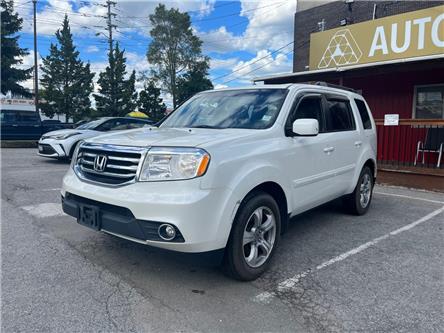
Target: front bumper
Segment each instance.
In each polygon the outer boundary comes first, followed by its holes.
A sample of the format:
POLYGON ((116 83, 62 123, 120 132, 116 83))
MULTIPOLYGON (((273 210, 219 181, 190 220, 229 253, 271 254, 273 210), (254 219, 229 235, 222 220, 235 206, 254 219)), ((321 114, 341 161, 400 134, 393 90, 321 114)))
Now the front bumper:
POLYGON ((63 146, 59 141, 52 139, 45 139, 43 140, 39 140, 38 145, 38 155, 40 156, 52 158, 62 158, 68 156, 63 146))
MULTIPOLYGON (((122 237, 141 243, 146 243, 147 240, 164 242, 158 233, 158 228, 164 223, 155 221, 140 220, 136 219, 129 209, 122 207, 111 205, 82 197, 66 192, 62 199, 62 207, 64 212, 69 215, 74 217, 79 221, 81 217, 83 209, 91 209, 98 212, 97 221, 94 221, 93 225, 89 224, 90 227, 115 235, 122 237)), ((176 236, 169 242, 179 243, 183 243, 184 239, 180 232, 176 226, 176 236)))
POLYGON ((157 247, 176 251, 196 253, 217 250, 224 248, 228 240, 236 204, 231 201, 231 191, 227 188, 206 190, 200 189, 200 179, 181 181, 157 182, 137 182, 129 185, 118 187, 109 187, 83 182, 70 169, 64 178, 62 192, 64 210, 67 214, 78 218, 79 208, 82 203, 98 208, 101 219, 99 230, 133 241, 157 247), (176 233, 180 236, 170 241, 165 241, 156 236, 158 226, 164 223, 172 224, 176 229, 176 233))

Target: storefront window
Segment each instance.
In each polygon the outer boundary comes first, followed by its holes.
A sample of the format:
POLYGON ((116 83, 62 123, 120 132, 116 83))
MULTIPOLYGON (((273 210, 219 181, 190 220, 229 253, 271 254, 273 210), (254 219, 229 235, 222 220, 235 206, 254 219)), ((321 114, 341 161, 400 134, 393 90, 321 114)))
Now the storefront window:
POLYGON ((418 119, 444 119, 444 85, 434 85, 432 86, 422 86, 416 87, 416 91, 415 112, 414 116, 418 119))

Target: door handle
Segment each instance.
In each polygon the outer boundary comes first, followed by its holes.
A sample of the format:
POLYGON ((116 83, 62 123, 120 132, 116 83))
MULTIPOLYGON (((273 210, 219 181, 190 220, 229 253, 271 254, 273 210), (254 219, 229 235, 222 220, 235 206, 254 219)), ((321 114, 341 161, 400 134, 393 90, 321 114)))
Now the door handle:
POLYGON ((333 147, 328 147, 323 149, 324 153, 327 153, 328 154, 334 151, 336 149, 333 147))
POLYGON ((354 145, 356 145, 354 146, 358 148, 362 145, 362 141, 355 141, 354 145))

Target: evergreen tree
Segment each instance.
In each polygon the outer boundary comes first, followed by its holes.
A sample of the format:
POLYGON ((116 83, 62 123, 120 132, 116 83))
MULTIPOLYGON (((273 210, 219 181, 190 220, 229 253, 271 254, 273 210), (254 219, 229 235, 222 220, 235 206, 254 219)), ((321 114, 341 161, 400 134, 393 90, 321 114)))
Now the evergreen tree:
POLYGON ((191 97, 197 93, 201 91, 213 89, 213 85, 211 81, 207 78, 208 72, 209 67, 207 58, 202 61, 198 62, 194 64, 188 72, 177 80, 177 102, 181 103, 191 97))
POLYGON ((158 121, 162 119, 165 115, 166 107, 160 95, 160 88, 157 88, 153 80, 149 80, 144 86, 144 88, 139 94, 139 111, 140 111, 148 115, 151 120, 158 121))
POLYGON ((99 87, 99 94, 95 94, 97 113, 102 116, 123 116, 135 110, 137 105, 137 93, 135 90, 135 71, 133 71, 128 79, 125 79, 126 73, 126 59, 124 56, 124 50, 120 51, 118 42, 113 51, 108 53, 109 63, 104 72, 100 73, 98 81, 99 87))
POLYGON ((13 12, 13 1, 1 0, 0 6, 1 10, 1 91, 4 95, 10 91, 14 94, 26 97, 32 97, 31 92, 19 84, 32 76, 33 68, 25 69, 14 68, 15 65, 21 65, 23 62, 23 57, 29 54, 28 50, 19 47, 18 43, 19 35, 15 35, 21 30, 23 19, 18 16, 18 14, 13 12))
POLYGON ((89 116, 91 111, 91 102, 89 97, 93 90, 93 81, 94 73, 91 73, 89 64, 84 64, 79 58, 79 53, 73 43, 72 34, 70 30, 68 17, 65 15, 62 27, 56 33, 57 45, 51 43, 49 55, 43 59, 41 84, 43 88, 41 96, 45 103, 41 103, 41 108, 45 115, 52 117, 56 114, 65 114, 67 118, 76 121, 89 116))
POLYGON ((164 4, 159 4, 156 8, 154 14, 150 15, 150 22, 153 27, 150 32, 152 39, 147 54, 148 61, 156 67, 153 70, 154 77, 160 80, 167 91, 172 95, 174 108, 178 104, 177 83, 179 77, 188 71, 198 62, 204 61, 208 63, 208 58, 203 58, 201 48, 202 42, 192 31, 190 16, 186 13, 182 13, 178 10, 173 8, 167 10, 164 4))

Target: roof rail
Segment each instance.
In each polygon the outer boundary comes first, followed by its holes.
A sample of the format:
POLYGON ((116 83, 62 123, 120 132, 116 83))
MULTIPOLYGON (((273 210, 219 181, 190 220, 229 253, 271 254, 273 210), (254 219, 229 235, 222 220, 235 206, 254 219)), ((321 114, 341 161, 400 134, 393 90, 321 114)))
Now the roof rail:
POLYGON ((308 84, 316 85, 321 86, 333 88, 344 90, 359 94, 360 93, 356 90, 352 88, 346 87, 340 85, 332 84, 322 81, 317 81, 315 82, 308 82, 308 84))

